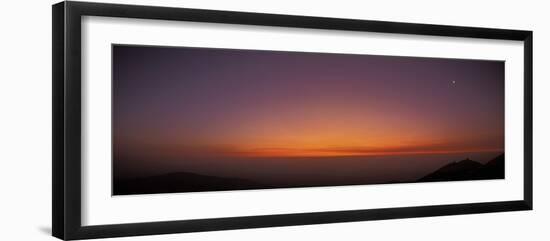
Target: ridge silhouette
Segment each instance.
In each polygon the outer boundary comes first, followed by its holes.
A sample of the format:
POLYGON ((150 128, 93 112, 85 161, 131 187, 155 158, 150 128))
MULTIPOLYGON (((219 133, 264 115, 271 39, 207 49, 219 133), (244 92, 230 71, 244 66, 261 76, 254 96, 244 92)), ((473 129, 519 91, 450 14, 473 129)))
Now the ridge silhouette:
POLYGON ((483 164, 468 158, 460 161, 451 162, 428 174, 419 179, 408 181, 403 181, 393 180, 382 182, 362 182, 359 180, 337 180, 319 181, 315 183, 275 184, 266 184, 252 180, 240 178, 225 177, 206 175, 188 172, 178 172, 146 177, 118 179, 114 178, 113 189, 113 195, 147 194, 213 191, 262 189, 281 188, 306 187, 333 186, 402 183, 449 181, 475 180, 494 179, 500 179, 504 178, 504 153, 483 164))
POLYGON ((504 178, 504 154, 502 154, 484 164, 471 160, 468 158, 464 160, 448 164, 425 176, 419 179, 418 182, 445 181, 473 180, 494 179, 500 179, 504 178))

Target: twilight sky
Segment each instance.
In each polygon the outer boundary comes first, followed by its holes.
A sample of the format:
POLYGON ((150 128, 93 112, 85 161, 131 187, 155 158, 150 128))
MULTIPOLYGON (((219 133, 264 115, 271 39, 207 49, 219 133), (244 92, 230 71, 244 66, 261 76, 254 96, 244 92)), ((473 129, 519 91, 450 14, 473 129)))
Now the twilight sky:
POLYGON ((504 152, 504 62, 490 61, 291 52, 197 48, 183 48, 128 46, 114 45, 113 50, 113 145, 115 170, 123 175, 136 175, 180 169, 212 171, 238 159, 240 167, 257 165, 267 158, 286 158, 315 165, 315 161, 310 159, 316 157, 326 161, 326 157, 440 155, 504 152))

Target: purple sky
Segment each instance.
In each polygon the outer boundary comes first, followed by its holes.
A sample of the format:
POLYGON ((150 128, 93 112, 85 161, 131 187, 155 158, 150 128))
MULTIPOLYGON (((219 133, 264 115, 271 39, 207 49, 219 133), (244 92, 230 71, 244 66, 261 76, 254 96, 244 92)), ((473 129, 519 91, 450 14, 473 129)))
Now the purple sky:
MULTIPOLYGON (((115 172, 125 175, 144 175, 180 169, 208 172, 231 164, 231 160, 240 158, 239 167, 254 166, 267 157, 288 158, 292 157, 363 156, 395 156, 416 154, 433 155, 464 153, 504 152, 504 63, 500 61, 467 60, 359 55, 200 48, 125 46, 114 45, 113 50, 113 143, 115 172)), ((306 166, 319 165, 309 161, 306 166)))

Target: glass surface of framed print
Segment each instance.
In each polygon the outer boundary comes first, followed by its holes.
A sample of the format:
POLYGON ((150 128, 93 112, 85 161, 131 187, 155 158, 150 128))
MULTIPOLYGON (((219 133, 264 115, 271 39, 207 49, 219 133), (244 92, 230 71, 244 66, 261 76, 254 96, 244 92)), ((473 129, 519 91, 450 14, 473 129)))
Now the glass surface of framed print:
POLYGON ((532 31, 527 31, 222 11, 78 2, 67 1, 53 5, 53 234, 62 240, 281 226, 523 210, 532 210, 532 31))

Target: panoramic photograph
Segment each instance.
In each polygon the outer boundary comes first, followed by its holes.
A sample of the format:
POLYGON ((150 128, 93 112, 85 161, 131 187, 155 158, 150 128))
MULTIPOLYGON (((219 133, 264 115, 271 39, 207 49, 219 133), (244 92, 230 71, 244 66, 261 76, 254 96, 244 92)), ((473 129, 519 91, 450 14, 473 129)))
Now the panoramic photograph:
POLYGON ((294 188, 457 181, 476 181, 505 178, 504 76, 504 62, 500 61, 349 54, 185 47, 116 45, 112 45, 112 195, 125 195, 286 188, 294 188))

